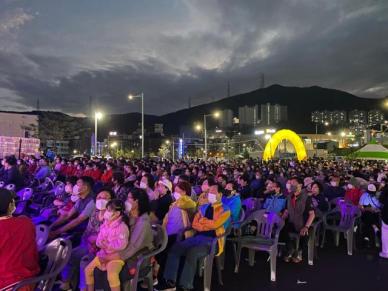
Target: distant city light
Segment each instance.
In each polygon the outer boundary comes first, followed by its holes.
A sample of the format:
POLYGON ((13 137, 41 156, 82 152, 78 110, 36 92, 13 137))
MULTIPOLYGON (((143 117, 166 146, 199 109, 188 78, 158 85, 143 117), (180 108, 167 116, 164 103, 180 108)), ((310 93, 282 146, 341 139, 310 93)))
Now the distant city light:
POLYGON ((111 145, 111 148, 115 148, 117 146, 117 142, 113 142, 111 145))
POLYGON ((269 140, 271 137, 271 135, 270 134, 266 134, 264 137, 265 140, 269 140))
POLYGON ((113 136, 117 136, 117 132, 116 131, 112 131, 108 133, 110 134, 108 135, 113 136))
POLYGON ((327 132, 327 135, 330 136, 333 134, 331 132, 327 132))
POLYGON ((264 134, 264 130, 255 130, 254 134, 257 135, 263 135, 264 134))
POLYGON ((98 120, 102 119, 103 115, 102 112, 95 112, 95 118, 98 120))
POLYGON ((222 133, 222 130, 220 129, 216 129, 215 132, 218 133, 222 133))
POLYGON ((341 134, 341 137, 345 137, 346 135, 346 133, 345 132, 341 132, 340 136, 341 134))
POLYGON ((217 111, 213 113, 213 115, 215 118, 219 118, 221 114, 219 111, 217 111))
POLYGON ((276 131, 276 129, 266 129, 266 133, 275 133, 276 131))

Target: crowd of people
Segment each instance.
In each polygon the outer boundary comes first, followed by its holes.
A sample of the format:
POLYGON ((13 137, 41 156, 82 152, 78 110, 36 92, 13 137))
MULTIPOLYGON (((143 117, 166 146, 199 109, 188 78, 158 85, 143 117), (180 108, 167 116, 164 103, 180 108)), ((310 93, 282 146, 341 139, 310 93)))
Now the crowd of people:
MULTIPOLYGON (((0 188, 0 289, 19 281, 39 274, 39 256, 35 241, 35 224, 44 223, 50 226, 49 241, 62 236, 71 237, 73 248, 71 258, 61 274, 61 289, 94 290, 96 269, 106 272, 111 291, 120 290, 123 275, 131 276, 130 270, 139 255, 153 248, 152 224, 162 225, 168 236, 168 244, 165 250, 153 259, 153 272, 157 290, 192 290, 198 260, 209 252, 211 242, 224 233, 234 223, 239 221, 241 210, 245 200, 255 198, 262 209, 276 213, 286 222, 280 237, 286 242, 283 261, 291 263, 301 263, 303 243, 314 221, 330 210, 333 199, 342 198, 348 203, 360 208, 363 227, 361 235, 366 247, 381 247, 380 256, 388 260, 388 164, 382 161, 359 161, 312 159, 300 162, 293 160, 275 160, 268 162, 250 159, 242 161, 216 161, 192 160, 188 161, 104 159, 95 157, 68 159, 57 157, 51 162, 42 157, 27 156, 21 159, 10 156, 1 160, 0 179, 4 185, 14 184, 15 192, 4 188, 0 188), (19 198, 14 194, 26 187, 37 187, 47 176, 64 183, 64 191, 59 193, 37 214, 32 215, 28 209, 20 216, 13 216, 19 198), (297 233, 302 238, 298 248, 293 239, 292 233, 297 233)), ((216 254, 221 254, 224 246, 220 239, 216 254)))

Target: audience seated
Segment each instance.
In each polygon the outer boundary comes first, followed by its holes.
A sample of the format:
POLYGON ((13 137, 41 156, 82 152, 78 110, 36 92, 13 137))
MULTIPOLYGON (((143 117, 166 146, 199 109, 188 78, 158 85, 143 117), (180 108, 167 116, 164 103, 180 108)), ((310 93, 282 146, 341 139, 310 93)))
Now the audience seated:
MULTIPOLYGON (((15 203, 15 197, 14 193, 6 189, 0 189, 0 289, 20 281, 34 276, 39 273, 39 260, 36 242, 35 228, 31 220, 25 216, 11 217, 16 208, 15 203)), ((22 291, 30 291, 34 290, 34 286, 24 287, 22 291)))

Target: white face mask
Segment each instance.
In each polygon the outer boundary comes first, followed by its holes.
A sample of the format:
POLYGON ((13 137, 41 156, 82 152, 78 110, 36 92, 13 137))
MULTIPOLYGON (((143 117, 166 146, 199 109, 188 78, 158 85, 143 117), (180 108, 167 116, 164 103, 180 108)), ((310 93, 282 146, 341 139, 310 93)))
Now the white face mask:
POLYGON ((108 202, 106 199, 97 199, 96 202, 96 208, 99 210, 105 210, 106 208, 106 206, 108 202))
POLYGON ((214 204, 216 201, 217 203, 217 198, 216 194, 210 193, 208 193, 208 199, 209 203, 214 204))
POLYGON ((174 182, 175 185, 178 184, 179 180, 179 176, 175 176, 173 184, 174 182))
POLYGON ((71 201, 75 203, 76 202, 79 200, 79 196, 77 195, 71 195, 70 200, 71 198, 71 201))
POLYGON ((74 186, 72 190, 73 195, 78 195, 80 192, 79 186, 77 184, 75 185, 74 186))
POLYGON ((107 211, 105 212, 103 218, 104 216, 104 220, 109 221, 112 219, 113 213, 111 211, 107 211))
POLYGON ((125 204, 125 208, 127 213, 129 213, 132 209, 132 203, 128 201, 126 201, 125 204))
POLYGON ((352 184, 348 184, 348 189, 354 189, 354 186, 352 184))
POLYGON ((68 184, 65 186, 65 192, 69 194, 71 194, 73 192, 73 188, 72 185, 68 184))
POLYGON ((142 189, 147 189, 147 184, 143 182, 140 182, 139 188, 140 187, 142 189))
POLYGON ((291 184, 289 183, 286 184, 286 188, 290 193, 291 188, 291 184))
POLYGON ((337 185, 338 184, 334 181, 331 181, 330 184, 332 187, 336 187, 337 185))
POLYGON ((181 196, 181 194, 177 192, 174 192, 173 195, 175 200, 179 200, 181 196))

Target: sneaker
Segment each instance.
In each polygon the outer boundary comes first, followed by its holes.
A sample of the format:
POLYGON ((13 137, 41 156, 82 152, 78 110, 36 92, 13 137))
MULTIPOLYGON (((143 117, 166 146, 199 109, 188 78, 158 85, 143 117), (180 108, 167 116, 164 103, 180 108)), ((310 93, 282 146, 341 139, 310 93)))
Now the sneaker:
POLYGON ((291 261, 292 257, 290 255, 285 257, 284 258, 284 262, 289 263, 291 261))
POLYGON ((299 257, 293 258, 292 257, 292 262, 297 264, 302 262, 302 258, 298 256, 299 257))
POLYGON ((175 291, 176 289, 176 284, 173 282, 169 280, 164 280, 154 287, 154 290, 159 291, 175 291))

